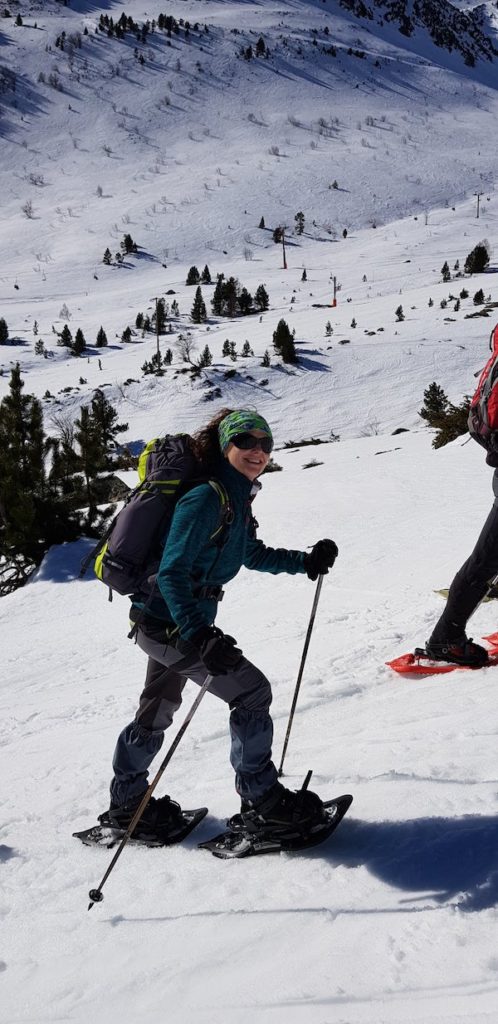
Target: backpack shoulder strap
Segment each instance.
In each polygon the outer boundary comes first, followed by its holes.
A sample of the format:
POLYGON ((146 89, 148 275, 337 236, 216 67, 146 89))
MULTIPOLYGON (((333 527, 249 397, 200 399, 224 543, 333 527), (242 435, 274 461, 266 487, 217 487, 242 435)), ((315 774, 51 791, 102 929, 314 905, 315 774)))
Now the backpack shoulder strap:
POLYGON ((233 523, 234 517, 234 512, 227 490, 221 482, 215 479, 210 479, 206 482, 213 488, 219 499, 220 505, 220 520, 216 529, 210 539, 215 541, 222 546, 226 541, 228 528, 233 523))

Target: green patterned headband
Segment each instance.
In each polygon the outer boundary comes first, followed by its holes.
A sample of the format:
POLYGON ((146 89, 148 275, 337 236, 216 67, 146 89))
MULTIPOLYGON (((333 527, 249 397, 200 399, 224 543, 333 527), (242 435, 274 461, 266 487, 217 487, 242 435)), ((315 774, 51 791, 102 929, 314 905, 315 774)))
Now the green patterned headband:
POLYGON ((236 410, 225 417, 220 423, 218 427, 219 440, 221 451, 225 452, 233 437, 241 433, 254 430, 261 430, 272 439, 272 432, 266 420, 258 413, 246 410, 236 410))

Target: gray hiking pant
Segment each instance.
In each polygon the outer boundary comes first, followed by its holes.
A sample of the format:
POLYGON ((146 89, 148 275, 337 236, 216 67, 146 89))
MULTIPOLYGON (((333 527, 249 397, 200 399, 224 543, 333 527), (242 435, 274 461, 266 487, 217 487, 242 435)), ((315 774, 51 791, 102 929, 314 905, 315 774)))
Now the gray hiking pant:
MULTIPOLYGON (((201 686, 208 675, 194 648, 186 641, 178 641, 178 647, 167 645, 162 638, 164 627, 156 632, 140 625, 137 634, 137 643, 149 657, 145 684, 134 720, 120 733, 114 753, 113 764, 114 776, 110 786, 112 804, 123 804, 143 793, 148 785, 148 768, 162 745, 165 731, 171 724, 175 713, 182 703, 182 692, 188 678, 201 686)), ((243 657, 237 667, 226 675, 215 676, 208 690, 230 706, 231 763, 235 771, 235 787, 242 799, 257 800, 277 781, 277 771, 271 759, 273 724, 269 712, 272 696, 270 683, 261 671, 243 657)))

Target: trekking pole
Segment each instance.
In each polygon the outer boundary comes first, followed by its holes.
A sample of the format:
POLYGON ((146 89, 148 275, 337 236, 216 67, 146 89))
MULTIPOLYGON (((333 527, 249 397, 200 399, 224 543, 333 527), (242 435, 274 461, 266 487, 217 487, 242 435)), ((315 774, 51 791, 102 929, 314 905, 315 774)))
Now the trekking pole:
POLYGON ((323 575, 319 575, 309 623, 308 627, 295 689, 288 723, 278 775, 280 778, 283 774, 283 766, 298 698, 303 672, 315 619, 317 608, 324 577, 323 575))
POLYGON ((104 875, 98 887, 89 891, 90 903, 88 909, 89 911, 96 902, 102 902, 104 898, 102 893, 102 889, 131 836, 153 793, 181 740, 203 697, 211 684, 213 676, 208 674, 185 719, 162 762, 155 777, 146 791, 111 862, 104 875))

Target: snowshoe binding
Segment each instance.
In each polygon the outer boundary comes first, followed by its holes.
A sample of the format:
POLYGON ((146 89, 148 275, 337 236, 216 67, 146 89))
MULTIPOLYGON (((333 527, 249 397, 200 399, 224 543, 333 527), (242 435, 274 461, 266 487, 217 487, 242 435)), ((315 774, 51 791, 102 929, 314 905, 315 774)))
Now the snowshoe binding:
POLYGON ((472 638, 462 637, 459 641, 455 642, 451 641, 439 643, 429 640, 426 644, 424 653, 429 658, 436 661, 441 661, 471 668, 481 667, 487 664, 489 659, 488 651, 482 646, 473 642, 472 638))

